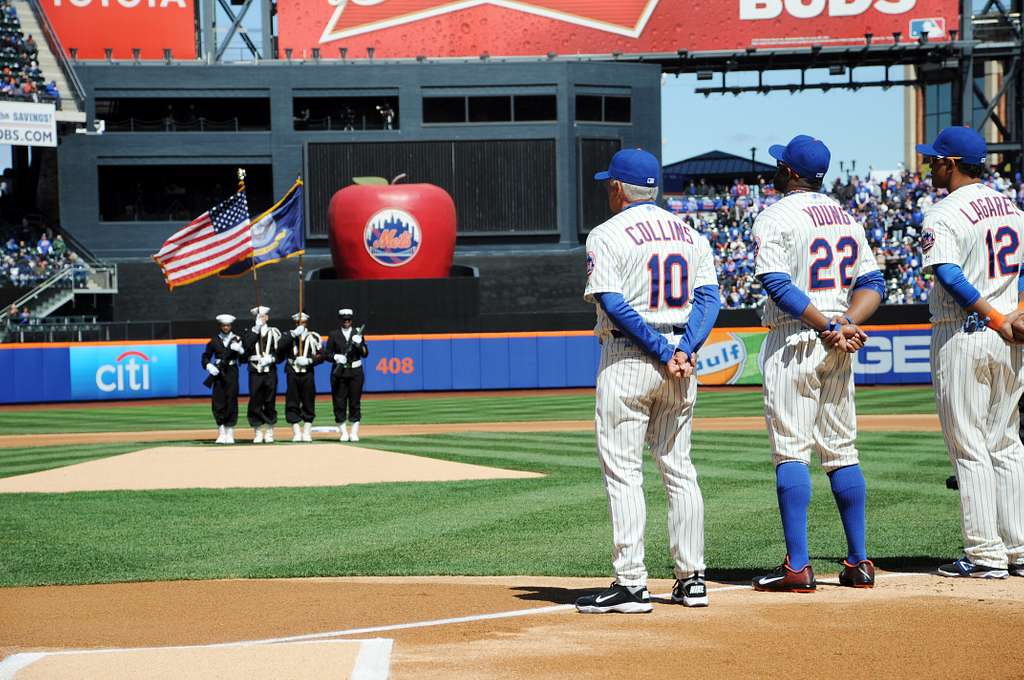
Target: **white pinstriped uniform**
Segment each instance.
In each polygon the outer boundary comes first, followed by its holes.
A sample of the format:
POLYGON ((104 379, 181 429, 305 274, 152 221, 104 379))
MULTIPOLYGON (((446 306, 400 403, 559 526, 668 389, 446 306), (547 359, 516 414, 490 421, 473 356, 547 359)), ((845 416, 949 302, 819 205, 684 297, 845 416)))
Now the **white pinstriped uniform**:
MULTIPOLYGON (((932 319, 931 364, 938 408, 946 445, 960 486, 962 529, 967 557, 974 563, 1002 569, 1009 564, 1024 564, 1024 447, 1019 438, 1017 405, 1024 388, 1024 347, 1008 345, 991 329, 968 334, 963 329, 965 312, 940 285, 929 296, 932 319)), ((1017 308, 1020 245, 1024 232, 1024 217, 1006 197, 978 182, 958 189, 929 209, 924 219, 925 267, 948 263, 960 266, 965 277, 996 310, 1005 314, 1017 308)))
MULTIPOLYGON (((642 486, 643 449, 646 442, 662 475, 669 501, 668 534, 676 578, 685 578, 704 569, 703 501, 690 455, 691 419, 697 391, 696 376, 681 381, 670 376, 662 365, 626 339, 611 336, 614 326, 598 303, 595 333, 602 342, 595 415, 598 453, 603 469, 613 528, 613 566, 618 583, 628 586, 646 585, 647 573, 644 562, 645 502, 642 486)), ((584 299, 597 305, 597 293, 618 293, 655 330, 664 334, 673 348, 681 337, 671 329, 683 326, 689 319, 693 290, 703 285, 718 285, 713 258, 707 239, 685 226, 676 216, 650 203, 631 206, 594 229, 587 238, 588 278, 584 299)))
MULTIPOLYGON (((852 354, 827 348, 812 330, 767 300, 762 313, 763 324, 770 329, 761 349, 760 360, 764 382, 765 415, 775 466, 792 460, 809 464, 812 452, 816 450, 826 472, 858 463, 852 367, 852 354)), ((793 192, 762 212, 755 221, 753 234, 757 248, 755 275, 777 272, 789 275, 792 281, 828 319, 847 310, 855 279, 878 269, 862 228, 834 199, 816 192, 793 192)))

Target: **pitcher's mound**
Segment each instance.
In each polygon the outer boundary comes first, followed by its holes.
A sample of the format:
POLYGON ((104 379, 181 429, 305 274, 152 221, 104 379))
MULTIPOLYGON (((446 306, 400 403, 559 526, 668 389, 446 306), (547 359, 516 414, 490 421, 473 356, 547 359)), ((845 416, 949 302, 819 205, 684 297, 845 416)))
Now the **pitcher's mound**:
POLYGON ((0 493, 56 493, 86 491, 141 490, 196 488, 254 488, 334 486, 363 483, 445 481, 543 477, 537 473, 508 470, 338 444, 277 444, 233 446, 177 446, 153 448, 39 472, 0 479, 0 493))

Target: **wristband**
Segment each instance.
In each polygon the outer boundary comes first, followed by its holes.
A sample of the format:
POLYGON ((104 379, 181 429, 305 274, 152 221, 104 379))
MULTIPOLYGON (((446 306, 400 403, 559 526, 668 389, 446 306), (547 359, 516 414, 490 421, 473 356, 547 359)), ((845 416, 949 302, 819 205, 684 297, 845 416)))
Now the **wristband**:
POLYGON ((833 332, 837 330, 840 326, 838 322, 834 320, 830 320, 827 324, 826 328, 818 332, 819 337, 825 333, 829 332, 833 332))
POLYGON ((855 323, 849 315, 843 315, 841 318, 845 319, 849 325, 856 325, 855 323))
POLYGON ((1021 300, 1018 305, 1017 309, 1020 310, 1024 310, 1024 300, 1021 300))
POLYGON ((988 315, 988 321, 986 325, 991 329, 996 330, 1004 324, 1006 320, 1004 315, 993 308, 988 315))

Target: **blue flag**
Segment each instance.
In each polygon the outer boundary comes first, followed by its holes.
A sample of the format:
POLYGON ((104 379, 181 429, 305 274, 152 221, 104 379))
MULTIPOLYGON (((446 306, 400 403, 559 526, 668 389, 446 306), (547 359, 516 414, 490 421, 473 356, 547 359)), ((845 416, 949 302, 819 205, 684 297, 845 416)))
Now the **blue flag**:
POLYGON ((305 241, 305 229, 303 207, 303 182, 299 178, 281 200, 251 222, 253 247, 253 257, 239 261, 221 272, 219 276, 229 278, 238 277, 249 273, 252 269, 275 263, 283 259, 304 253, 305 241))

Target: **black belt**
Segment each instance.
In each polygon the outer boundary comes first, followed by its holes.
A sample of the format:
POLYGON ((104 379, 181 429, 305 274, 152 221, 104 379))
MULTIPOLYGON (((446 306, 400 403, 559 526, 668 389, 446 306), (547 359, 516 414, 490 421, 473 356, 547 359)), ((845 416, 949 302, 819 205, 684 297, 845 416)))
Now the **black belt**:
MULTIPOLYGON (((614 329, 610 331, 611 336, 618 339, 624 338, 629 339, 629 336, 618 330, 614 329)), ((682 335, 686 331, 686 326, 672 326, 671 331, 672 334, 682 335)))

